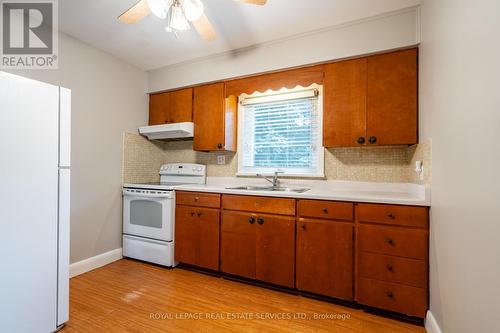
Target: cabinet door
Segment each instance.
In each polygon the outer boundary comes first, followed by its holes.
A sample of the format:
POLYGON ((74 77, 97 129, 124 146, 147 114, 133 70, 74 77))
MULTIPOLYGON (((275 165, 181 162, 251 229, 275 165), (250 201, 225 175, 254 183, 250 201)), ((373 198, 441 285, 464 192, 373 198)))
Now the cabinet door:
POLYGON ((194 150, 203 151, 208 151, 223 150, 225 147, 225 96, 224 92, 225 88, 224 83, 215 83, 194 88, 193 121, 194 121, 194 150))
POLYGON ((417 144, 417 138, 417 49, 402 51, 369 57, 367 64, 367 139, 370 144, 386 145, 399 144, 417 144))
POLYGON ((324 90, 324 119, 323 138, 325 147, 348 147, 364 145, 366 141, 366 58, 337 62, 325 66, 324 90))
POLYGON ((300 219, 297 223, 297 270, 296 274, 297 280, 296 284, 298 289, 315 293, 349 300, 353 299, 353 224, 331 221, 305 220, 300 219))
POLYGON ((222 272, 254 279, 256 275, 256 218, 255 214, 225 211, 222 213, 221 232, 221 244, 220 255, 221 259, 220 266, 222 272))
POLYGON ((194 207, 180 206, 176 206, 175 219, 175 257, 176 261, 193 265, 198 265, 198 260, 199 236, 198 220, 194 207))
POLYGON ((149 125, 159 125, 163 124, 168 123, 169 119, 170 99, 170 93, 160 93, 158 94, 154 94, 150 95, 149 106, 149 125))
POLYGON ((295 256, 295 219, 290 217, 284 217, 268 215, 258 215, 256 226, 257 231, 256 244, 256 279, 267 282, 288 287, 293 288, 294 284, 295 256))
POLYGON ((196 215, 198 218, 198 229, 197 231, 199 235, 198 258, 197 265, 204 268, 215 270, 219 270, 219 226, 220 214, 218 210, 202 208, 196 208, 196 215))
POLYGON ((169 122, 173 123, 184 122, 191 122, 193 118, 192 114, 193 108, 193 88, 189 88, 170 92, 170 103, 169 122))

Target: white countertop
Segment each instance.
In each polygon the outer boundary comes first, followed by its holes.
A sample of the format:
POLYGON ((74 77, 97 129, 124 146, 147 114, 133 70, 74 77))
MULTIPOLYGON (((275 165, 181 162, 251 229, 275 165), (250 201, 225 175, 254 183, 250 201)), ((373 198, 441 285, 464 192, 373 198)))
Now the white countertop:
POLYGON ((406 183, 380 183, 358 182, 322 180, 303 180, 281 179, 281 186, 296 188, 311 188, 305 193, 243 190, 228 189, 228 187, 234 187, 247 185, 252 186, 266 186, 271 185, 263 179, 247 178, 225 177, 207 177, 207 184, 203 185, 180 185, 175 187, 176 190, 231 194, 276 197, 285 197, 305 199, 315 199, 373 203, 380 203, 423 206, 430 206, 430 189, 428 186, 406 183))

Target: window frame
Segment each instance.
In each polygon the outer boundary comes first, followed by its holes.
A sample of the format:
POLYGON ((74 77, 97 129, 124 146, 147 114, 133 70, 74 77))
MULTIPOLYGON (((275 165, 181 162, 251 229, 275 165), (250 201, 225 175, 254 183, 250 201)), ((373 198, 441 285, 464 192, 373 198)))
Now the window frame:
POLYGON ((237 139, 238 157, 237 176, 272 175, 276 170, 285 171, 281 176, 288 177, 315 178, 325 178, 324 166, 325 150, 323 144, 323 85, 313 84, 307 87, 298 86, 292 89, 283 88, 277 91, 269 90, 263 93, 257 92, 250 94, 240 94, 238 101, 238 116, 237 139), (284 98, 286 95, 295 94, 315 90, 318 92, 317 101, 317 117, 318 131, 315 145, 316 149, 317 167, 315 171, 311 173, 302 173, 298 167, 292 172, 286 172, 285 168, 275 167, 244 167, 244 149, 245 127, 244 121, 245 117, 245 100, 255 98, 267 102, 297 99, 297 97, 293 98, 284 98))

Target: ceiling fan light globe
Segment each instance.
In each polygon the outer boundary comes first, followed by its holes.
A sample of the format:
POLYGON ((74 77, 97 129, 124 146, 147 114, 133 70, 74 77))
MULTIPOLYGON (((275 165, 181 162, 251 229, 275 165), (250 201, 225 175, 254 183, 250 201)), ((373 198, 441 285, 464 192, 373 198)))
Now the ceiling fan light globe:
POLYGON ((147 3, 149 8, 154 15, 161 19, 165 19, 167 15, 168 5, 166 0, 147 0, 147 3))
POLYGON ((171 12, 170 21, 168 27, 174 30, 181 31, 190 29, 190 26, 184 14, 183 9, 179 6, 175 5, 171 7, 171 12))
POLYGON ((199 19, 202 15, 204 11, 204 7, 203 3, 199 0, 185 0, 182 4, 183 9, 186 17, 189 21, 195 21, 199 19))

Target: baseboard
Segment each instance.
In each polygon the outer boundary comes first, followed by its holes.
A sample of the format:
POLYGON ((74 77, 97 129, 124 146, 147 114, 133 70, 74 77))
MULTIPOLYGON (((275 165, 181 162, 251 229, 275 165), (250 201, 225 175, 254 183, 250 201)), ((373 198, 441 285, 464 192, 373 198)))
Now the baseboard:
POLYGON ((103 266, 123 258, 122 253, 122 247, 114 250, 104 253, 98 255, 72 264, 70 266, 70 278, 71 278, 103 266))
POLYGON ((428 333, 443 333, 431 311, 429 310, 426 315, 425 322, 425 328, 428 333))

